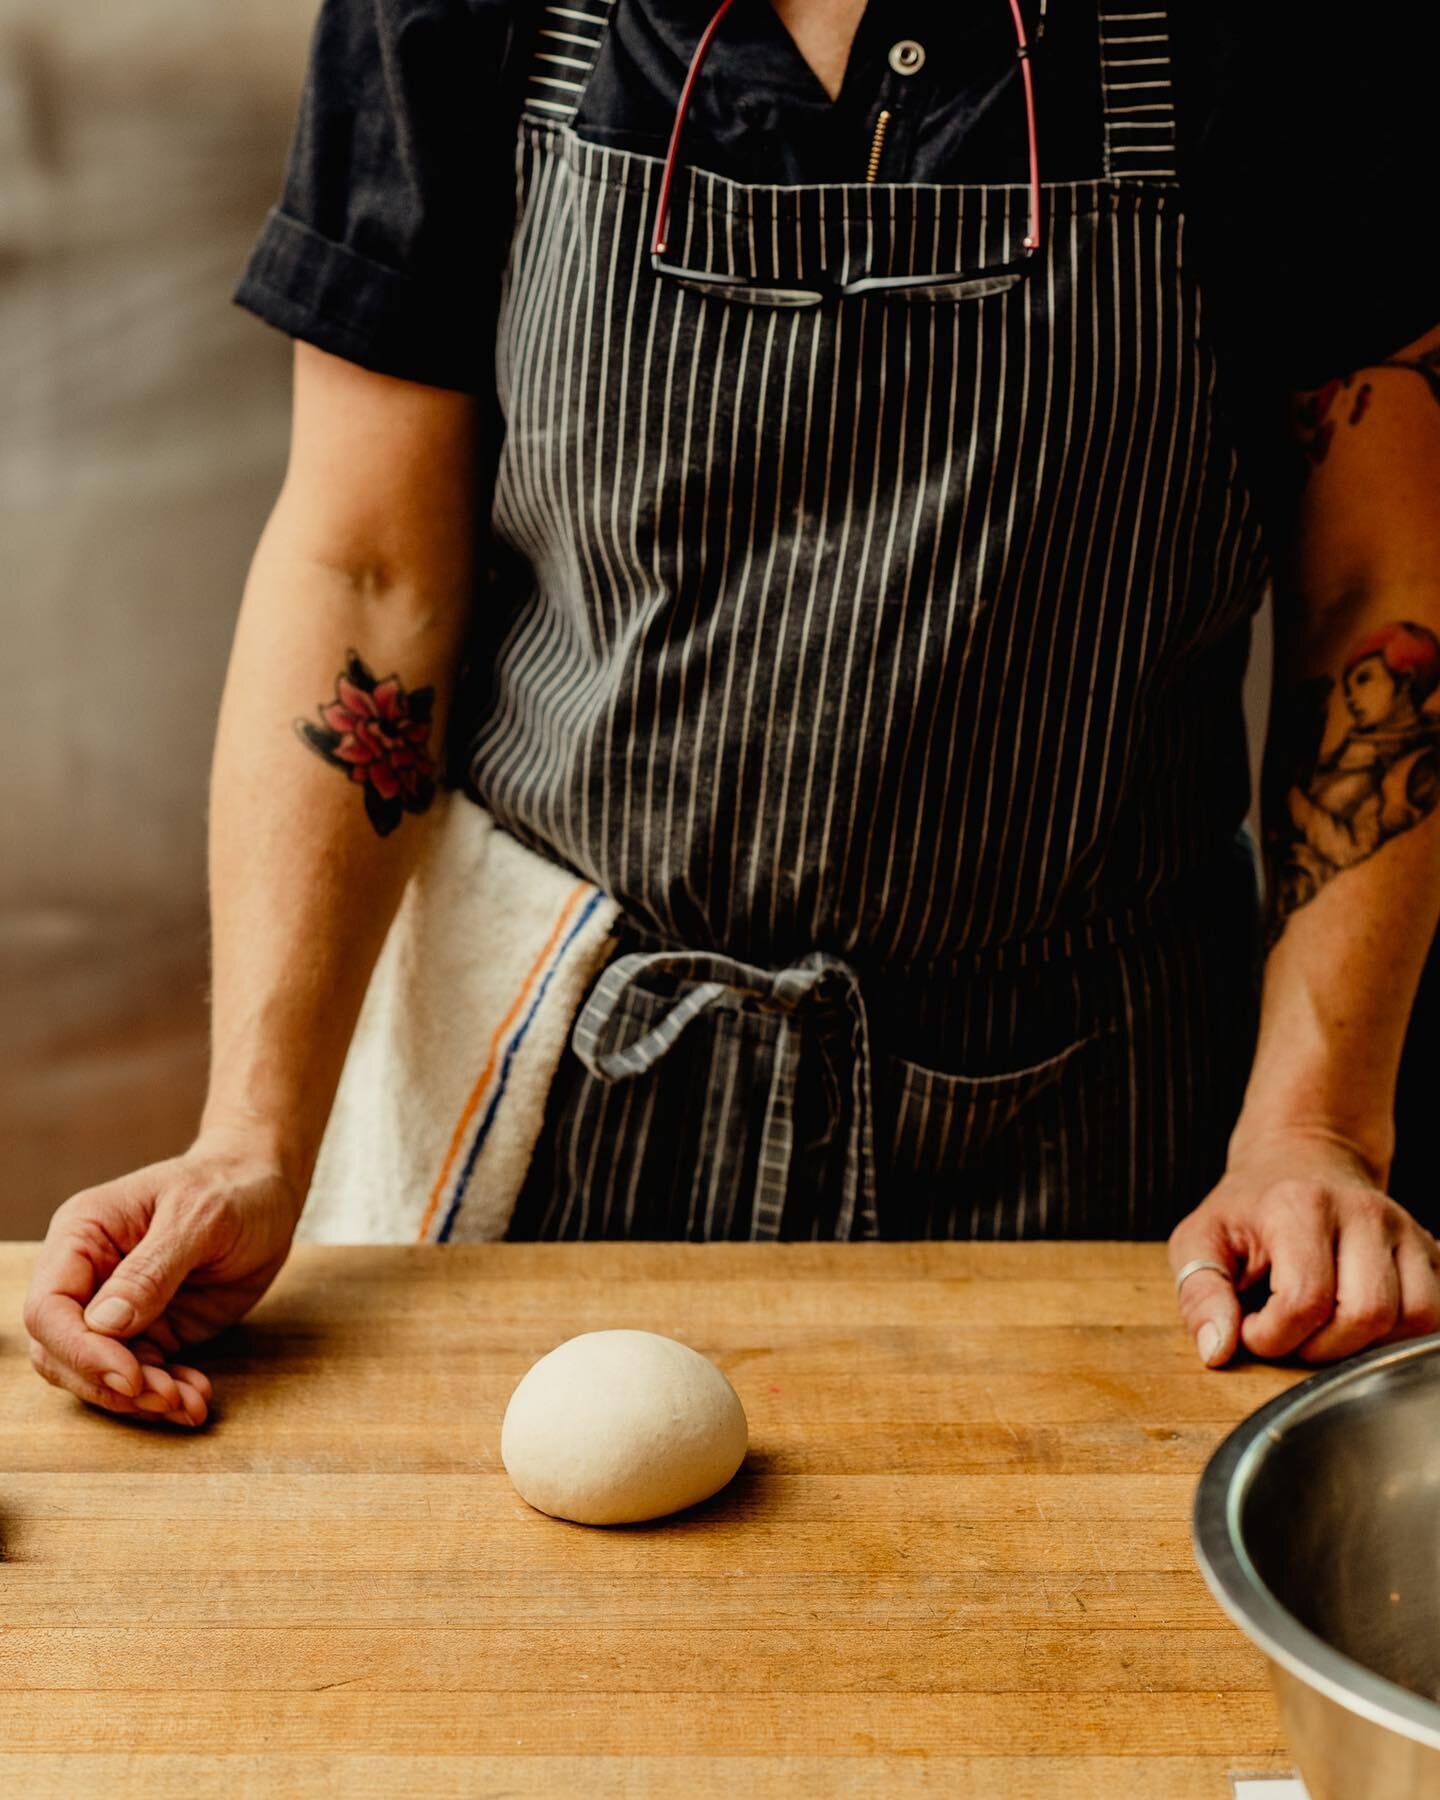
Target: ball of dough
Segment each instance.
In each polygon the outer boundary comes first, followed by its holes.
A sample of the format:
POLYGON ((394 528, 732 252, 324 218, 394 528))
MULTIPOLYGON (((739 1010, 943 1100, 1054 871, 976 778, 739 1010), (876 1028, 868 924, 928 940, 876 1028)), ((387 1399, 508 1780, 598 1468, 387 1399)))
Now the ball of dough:
POLYGON ((723 1487, 739 1468, 748 1446, 748 1426, 741 1402, 725 1375, 703 1355, 673 1339, 643 1331, 618 1329, 585 1333, 566 1341, 538 1361, 521 1380, 508 1403, 501 1434, 501 1459, 521 1497, 543 1513, 586 1524, 610 1524, 654 1519, 698 1503, 723 1487))

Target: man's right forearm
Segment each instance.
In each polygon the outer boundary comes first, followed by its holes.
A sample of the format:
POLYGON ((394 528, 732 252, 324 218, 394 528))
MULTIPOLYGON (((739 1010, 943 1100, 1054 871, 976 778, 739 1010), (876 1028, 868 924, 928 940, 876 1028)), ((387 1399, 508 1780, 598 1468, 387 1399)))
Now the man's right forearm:
POLYGON ((370 572, 317 556, 307 534, 289 527, 283 502, 266 526, 250 568, 221 706, 211 786, 209 852, 212 935, 212 1068, 201 1136, 240 1132, 272 1154, 303 1197, 370 973, 434 815, 436 768, 465 625, 469 567, 458 554, 435 571, 370 572))

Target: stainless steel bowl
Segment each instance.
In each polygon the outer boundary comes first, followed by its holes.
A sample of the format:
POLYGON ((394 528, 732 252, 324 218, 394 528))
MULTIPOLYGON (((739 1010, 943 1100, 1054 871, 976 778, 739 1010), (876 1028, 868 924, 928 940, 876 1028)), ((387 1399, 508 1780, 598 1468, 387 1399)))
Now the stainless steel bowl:
POLYGON ((1205 1467, 1194 1502, 1193 1531, 1198 1562, 1218 1602, 1266 1655, 1291 1750, 1313 1800, 1436 1800, 1440 1795, 1440 1338, 1439 1334, 1373 1351, 1321 1371, 1255 1412, 1224 1440, 1205 1467))

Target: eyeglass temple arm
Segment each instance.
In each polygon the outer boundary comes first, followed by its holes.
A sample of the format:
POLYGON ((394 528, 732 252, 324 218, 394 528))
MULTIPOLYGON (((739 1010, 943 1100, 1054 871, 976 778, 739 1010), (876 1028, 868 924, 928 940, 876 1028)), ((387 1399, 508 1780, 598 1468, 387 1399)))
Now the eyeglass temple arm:
MULTIPOLYGON (((668 246, 669 200, 681 131, 701 64, 717 29, 734 0, 722 0, 696 46, 679 99, 663 169, 651 254, 662 255, 668 246)), ((1016 32, 1026 103, 1030 179, 1029 210, 1029 228, 1023 246, 1028 250, 1038 248, 1040 206, 1036 120, 1029 51, 1019 0, 1009 0, 1016 32)))
MULTIPOLYGON (((1030 56, 1019 0, 1009 0, 1017 36, 1018 52, 1024 84, 1027 118, 1029 169, 1029 228, 1023 243, 1027 250, 1038 248, 1040 231, 1039 218, 1040 209, 1037 136, 1030 56)), ((1042 0, 1041 23, 1043 29, 1044 9, 1042 0)))
POLYGON ((655 232, 652 242, 652 254, 661 255, 667 247, 667 234, 670 192, 681 130, 701 64, 716 31, 734 0, 722 0, 702 35, 694 52, 679 99, 662 175, 655 232))

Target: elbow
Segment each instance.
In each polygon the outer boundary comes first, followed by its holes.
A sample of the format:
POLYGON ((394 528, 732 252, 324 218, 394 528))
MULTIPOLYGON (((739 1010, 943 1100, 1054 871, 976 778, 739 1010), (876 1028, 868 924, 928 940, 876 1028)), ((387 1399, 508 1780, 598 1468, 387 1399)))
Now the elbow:
POLYGON ((384 620, 388 629, 401 629, 406 636, 450 635, 470 614, 477 571, 466 544, 430 540, 413 550, 394 544, 386 533, 327 533, 315 518, 297 518, 285 508, 282 495, 265 527, 255 553, 255 563, 265 565, 281 579, 269 584, 274 591, 318 595, 352 619, 384 620))

